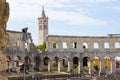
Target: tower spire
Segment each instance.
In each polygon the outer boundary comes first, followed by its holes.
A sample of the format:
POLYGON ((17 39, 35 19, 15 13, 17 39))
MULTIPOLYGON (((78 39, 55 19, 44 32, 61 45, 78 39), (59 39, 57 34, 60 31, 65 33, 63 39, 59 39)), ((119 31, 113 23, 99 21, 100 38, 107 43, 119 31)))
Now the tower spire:
POLYGON ((44 10, 44 6, 42 6, 42 11, 41 18, 46 18, 45 11, 44 10))

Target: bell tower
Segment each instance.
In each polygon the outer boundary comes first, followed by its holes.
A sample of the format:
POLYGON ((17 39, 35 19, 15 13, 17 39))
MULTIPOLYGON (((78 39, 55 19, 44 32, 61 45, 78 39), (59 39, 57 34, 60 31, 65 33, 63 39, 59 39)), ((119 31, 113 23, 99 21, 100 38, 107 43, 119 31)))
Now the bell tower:
POLYGON ((42 12, 40 17, 38 17, 38 24, 39 28, 38 31, 38 35, 39 43, 37 44, 42 44, 45 40, 46 42, 46 37, 48 34, 48 17, 46 17, 44 9, 44 7, 42 7, 42 12))

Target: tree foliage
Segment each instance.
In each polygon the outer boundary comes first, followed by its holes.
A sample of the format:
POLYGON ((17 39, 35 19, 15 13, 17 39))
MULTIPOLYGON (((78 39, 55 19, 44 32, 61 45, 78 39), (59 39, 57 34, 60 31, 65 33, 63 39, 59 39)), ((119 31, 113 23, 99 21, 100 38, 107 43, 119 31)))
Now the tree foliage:
POLYGON ((36 49, 40 49, 41 51, 45 51, 46 47, 46 42, 43 42, 43 44, 36 46, 36 49))

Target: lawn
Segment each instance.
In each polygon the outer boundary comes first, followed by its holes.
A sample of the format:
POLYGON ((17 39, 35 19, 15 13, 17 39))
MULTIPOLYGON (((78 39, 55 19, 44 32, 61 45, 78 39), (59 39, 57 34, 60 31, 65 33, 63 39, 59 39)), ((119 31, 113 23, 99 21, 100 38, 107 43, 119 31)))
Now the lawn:
POLYGON ((9 77, 16 77, 27 76, 39 74, 44 75, 56 75, 69 74, 65 72, 51 71, 53 72, 33 72, 35 73, 31 72, 29 74, 19 73, 6 73, 6 76, 9 77))

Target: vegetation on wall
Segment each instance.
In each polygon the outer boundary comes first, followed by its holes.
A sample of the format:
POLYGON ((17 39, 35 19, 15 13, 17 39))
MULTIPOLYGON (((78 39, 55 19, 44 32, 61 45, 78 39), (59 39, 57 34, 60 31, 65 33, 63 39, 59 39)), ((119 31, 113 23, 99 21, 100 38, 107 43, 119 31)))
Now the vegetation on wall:
POLYGON ((45 51, 46 47, 46 42, 43 42, 43 44, 36 46, 36 49, 40 49, 41 51, 45 51))

